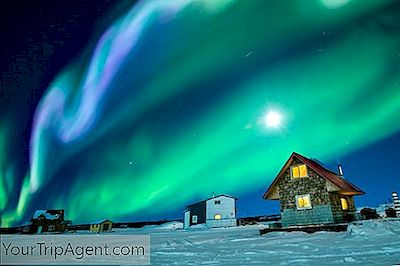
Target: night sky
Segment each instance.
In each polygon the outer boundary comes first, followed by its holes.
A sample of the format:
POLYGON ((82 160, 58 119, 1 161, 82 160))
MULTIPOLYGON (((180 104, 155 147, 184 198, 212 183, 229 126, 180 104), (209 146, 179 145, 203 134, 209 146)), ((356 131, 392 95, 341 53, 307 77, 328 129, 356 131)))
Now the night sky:
POLYGON ((341 162, 346 177, 367 193, 355 199, 357 206, 375 206, 388 200, 392 191, 400 191, 400 173, 397 169, 400 150, 400 4, 396 1, 317 0, 313 1, 216 0, 126 1, 41 1, 34 3, 19 1, 1 9, 1 26, 0 157, 0 226, 19 225, 30 219, 35 209, 61 208, 66 210, 66 217, 76 224, 106 218, 116 221, 130 221, 181 218, 183 207, 216 194, 230 194, 238 198, 238 216, 274 214, 279 212, 278 202, 261 201, 262 195, 293 151, 320 161, 333 170, 341 162))

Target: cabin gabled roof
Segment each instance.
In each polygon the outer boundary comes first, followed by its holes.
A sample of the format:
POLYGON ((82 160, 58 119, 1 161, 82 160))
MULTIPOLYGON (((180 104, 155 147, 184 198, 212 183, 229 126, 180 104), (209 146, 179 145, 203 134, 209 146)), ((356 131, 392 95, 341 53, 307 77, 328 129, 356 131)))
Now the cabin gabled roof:
POLYGON ((234 197, 229 195, 223 194, 219 194, 221 195, 214 196, 207 199, 204 201, 208 201, 219 197, 225 197, 232 198, 236 200, 238 199, 234 197))
POLYGON ((33 219, 37 219, 40 217, 38 216, 43 216, 48 220, 55 220, 60 218, 62 214, 62 210, 36 210, 32 218, 33 219), (51 213, 49 212, 53 212, 53 214, 51 213))
POLYGON ((283 174, 290 165, 294 158, 296 158, 300 161, 305 164, 319 175, 325 179, 331 184, 336 187, 339 193, 346 195, 361 195, 366 193, 356 186, 334 172, 326 168, 316 161, 308 158, 297 153, 293 152, 270 186, 264 194, 262 199, 268 199, 271 192, 276 186, 281 178, 283 174))
POLYGON ((191 204, 185 207, 185 211, 186 210, 191 207, 198 204, 203 203, 205 204, 207 201, 223 196, 224 197, 232 198, 236 200, 238 200, 238 199, 232 196, 224 194, 219 194, 221 195, 214 196, 204 200, 191 204))
POLYGON ((108 219, 102 219, 104 220, 95 221, 89 224, 101 224, 105 222, 111 222, 112 224, 112 221, 108 219))

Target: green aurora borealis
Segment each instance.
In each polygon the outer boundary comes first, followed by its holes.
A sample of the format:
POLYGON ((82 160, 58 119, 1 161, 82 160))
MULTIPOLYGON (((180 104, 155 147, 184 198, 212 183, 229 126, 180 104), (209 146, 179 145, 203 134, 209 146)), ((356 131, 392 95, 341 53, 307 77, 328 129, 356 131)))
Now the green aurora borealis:
POLYGON ((30 168, 21 187, 16 186, 7 154, 7 137, 13 133, 8 123, 0 124, 0 198, 1 226, 16 224, 29 217, 32 209, 42 208, 44 201, 52 208, 65 208, 67 217, 75 222, 85 222, 102 218, 118 219, 122 217, 143 218, 150 215, 181 209, 190 202, 210 196, 212 192, 232 194, 239 197, 257 187, 268 185, 291 152, 295 151, 325 160, 331 160, 388 136, 400 130, 398 119, 400 111, 400 33, 397 15, 388 8, 393 1, 291 1, 237 0, 205 1, 173 0, 169 1, 142 1, 117 20, 83 53, 57 76, 36 110, 30 149, 30 168), (263 124, 262 117, 269 109, 282 112, 283 124, 280 129, 268 129, 263 124), (20 194, 17 201, 9 201, 9 194, 20 194))

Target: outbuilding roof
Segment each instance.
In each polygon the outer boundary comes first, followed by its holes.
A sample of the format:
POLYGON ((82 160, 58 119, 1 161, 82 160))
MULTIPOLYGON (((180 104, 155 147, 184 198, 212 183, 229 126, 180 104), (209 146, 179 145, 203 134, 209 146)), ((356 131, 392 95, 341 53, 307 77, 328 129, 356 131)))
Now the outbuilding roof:
POLYGON ((221 195, 214 196, 204 200, 191 204, 187 206, 186 206, 185 210, 186 210, 191 207, 198 204, 207 202, 208 201, 222 196, 225 197, 232 198, 236 200, 238 199, 234 197, 229 195, 223 194, 219 194, 221 195))
POLYGON ((105 222, 107 222, 107 221, 112 223, 112 221, 108 219, 102 219, 104 220, 100 220, 90 223, 91 224, 101 224, 105 222))
POLYGON ((294 151, 270 186, 264 194, 263 199, 268 199, 269 196, 274 187, 275 187, 283 174, 290 165, 293 159, 296 158, 306 165, 337 188, 338 192, 344 195, 359 195, 366 194, 362 190, 344 178, 340 176, 336 173, 326 168, 316 161, 308 158, 295 152, 294 151))

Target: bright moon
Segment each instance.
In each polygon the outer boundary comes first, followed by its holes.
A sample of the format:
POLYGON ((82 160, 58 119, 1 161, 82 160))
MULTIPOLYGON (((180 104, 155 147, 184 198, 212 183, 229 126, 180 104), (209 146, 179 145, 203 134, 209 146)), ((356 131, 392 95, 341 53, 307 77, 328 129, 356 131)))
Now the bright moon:
POLYGON ((268 111, 265 116, 264 121, 266 126, 270 128, 275 128, 279 127, 282 123, 282 116, 279 112, 275 111, 268 111))

